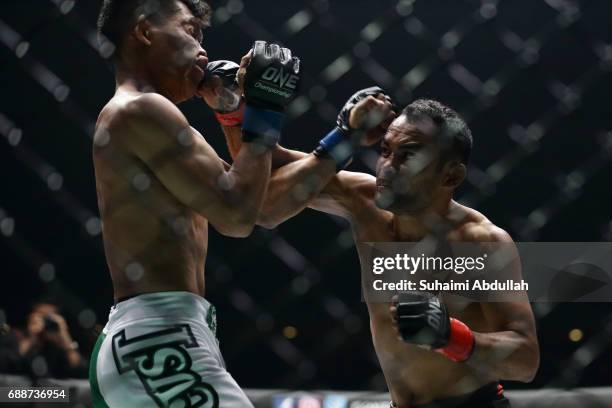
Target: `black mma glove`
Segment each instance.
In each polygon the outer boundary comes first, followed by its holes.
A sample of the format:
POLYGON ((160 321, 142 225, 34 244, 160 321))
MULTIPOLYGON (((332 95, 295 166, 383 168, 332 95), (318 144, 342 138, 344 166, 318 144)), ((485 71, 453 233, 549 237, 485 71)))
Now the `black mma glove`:
POLYGON ((359 132, 364 132, 376 127, 386 118, 379 118, 372 121, 366 120, 363 126, 359 129, 352 129, 349 122, 350 115, 351 111, 357 103, 369 96, 376 96, 380 94, 384 95, 387 101, 391 102, 390 99, 380 87, 375 86, 360 90, 351 96, 342 108, 337 118, 336 127, 322 139, 317 147, 313 152, 316 156, 332 158, 336 162, 338 170, 341 170, 350 164, 355 149, 359 143, 359 132))
POLYGON ((393 317, 401 337, 408 343, 427 346, 434 350, 443 354, 450 359, 456 362, 466 361, 472 353, 474 346, 474 335, 470 328, 458 319, 450 318, 446 306, 435 296, 427 292, 406 292, 399 294, 397 300, 394 305, 396 309, 393 317))
POLYGON ((244 104, 237 92, 238 88, 237 75, 239 69, 239 65, 230 60, 220 60, 209 62, 206 66, 205 81, 210 81, 214 75, 218 76, 221 80, 222 88, 218 95, 219 101, 219 107, 213 111, 215 116, 220 124, 227 127, 238 126, 242 124, 244 113, 244 104))
POLYGON ((257 140, 268 146, 274 146, 280 138, 280 133, 285 108, 296 94, 301 80, 300 61, 298 57, 293 57, 291 51, 276 44, 268 43, 264 41, 256 41, 253 46, 250 64, 248 65, 244 78, 244 93, 246 106, 243 123, 243 141, 247 142, 257 140))

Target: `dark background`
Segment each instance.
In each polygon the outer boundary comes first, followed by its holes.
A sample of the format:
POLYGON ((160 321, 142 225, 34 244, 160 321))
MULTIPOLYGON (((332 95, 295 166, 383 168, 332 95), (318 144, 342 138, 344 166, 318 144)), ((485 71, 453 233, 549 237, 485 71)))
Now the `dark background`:
MULTIPOLYGON (((213 26, 205 32, 204 45, 211 59, 239 59, 256 39, 280 41, 301 57, 306 74, 301 97, 292 105, 282 141, 286 146, 309 151, 331 127, 338 108, 354 90, 379 83, 404 105, 416 96, 439 99, 465 115, 476 140, 468 180, 456 196, 460 202, 478 209, 519 241, 608 241, 612 236, 610 179, 612 150, 612 2, 605 0, 574 1, 566 0, 269 1, 214 1, 213 26)), ((96 44, 95 23, 100 1, 40 0, 3 0, 0 5, 0 135, 0 271, 0 319, 18 327, 33 300, 49 299, 62 305, 83 348, 89 350, 112 302, 112 289, 102 250, 91 155, 91 141, 96 115, 115 90, 112 71, 96 44)), ((360 300, 359 266, 351 236, 344 221, 308 210, 272 231, 257 228, 249 239, 227 239, 211 230, 207 277, 207 298, 218 307, 221 346, 230 371, 243 387, 386 389, 372 348, 367 312, 360 300)), ((608 304, 535 304, 542 355, 540 373, 529 387, 609 385, 612 374, 612 306, 608 304), (571 329, 581 329, 584 338, 573 343, 567 335, 571 329)), ((192 100, 180 106, 192 123, 224 157, 228 157, 220 129, 202 100, 192 100)), ((370 172, 376 155, 367 151, 352 168, 370 172)))

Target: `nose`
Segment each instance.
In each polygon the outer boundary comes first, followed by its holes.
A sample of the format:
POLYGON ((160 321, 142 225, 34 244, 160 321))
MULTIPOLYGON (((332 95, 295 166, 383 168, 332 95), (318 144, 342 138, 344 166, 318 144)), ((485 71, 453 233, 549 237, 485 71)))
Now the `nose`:
POLYGON ((385 164, 387 165, 383 165, 382 170, 382 176, 386 178, 391 178, 395 176, 396 172, 395 168, 391 165, 389 164, 385 164))
POLYGON ((396 170, 392 165, 390 161, 386 160, 387 161, 379 161, 377 176, 378 178, 387 179, 392 179, 396 174, 396 170))

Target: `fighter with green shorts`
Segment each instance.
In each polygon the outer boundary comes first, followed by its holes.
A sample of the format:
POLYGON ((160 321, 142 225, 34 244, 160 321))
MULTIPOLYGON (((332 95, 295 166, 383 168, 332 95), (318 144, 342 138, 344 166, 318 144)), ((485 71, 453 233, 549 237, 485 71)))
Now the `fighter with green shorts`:
POLYGON ((204 298, 205 280, 204 267, 207 250, 209 223, 224 236, 244 237, 250 234, 258 216, 270 177, 271 153, 279 138, 284 108, 293 97, 300 79, 299 61, 288 49, 258 41, 242 64, 244 98, 239 102, 245 119, 217 114, 225 134, 241 138, 242 148, 231 166, 222 160, 199 132, 193 128, 175 104, 197 96, 215 99, 206 88, 207 53, 202 47, 202 31, 210 16, 209 6, 202 0, 104 0, 98 23, 104 46, 114 48, 115 94, 103 108, 96 124, 93 153, 98 201, 102 222, 106 257, 113 284, 115 301, 106 326, 97 343, 91 360, 90 379, 95 407, 248 407, 252 405, 226 369, 215 336, 214 309, 204 298), (271 72, 285 72, 283 82, 265 81, 271 72))

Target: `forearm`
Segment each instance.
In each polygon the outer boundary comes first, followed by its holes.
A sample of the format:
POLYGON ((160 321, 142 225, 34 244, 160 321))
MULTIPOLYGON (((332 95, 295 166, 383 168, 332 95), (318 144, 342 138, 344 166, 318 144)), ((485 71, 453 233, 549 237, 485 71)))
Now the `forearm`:
POLYGON ((57 346, 63 350, 64 350, 66 359, 70 366, 73 367, 80 365, 83 362, 82 357, 79 351, 78 343, 76 343, 67 331, 56 341, 57 346))
POLYGON ((270 179, 271 165, 271 154, 270 149, 258 143, 244 143, 229 170, 222 174, 218 181, 222 191, 226 190, 230 222, 244 226, 249 233, 256 221, 263 202, 270 179))
POLYGON ((304 210, 322 191, 336 174, 336 166, 335 161, 318 158, 311 153, 298 160, 282 166, 273 172, 265 199, 257 223, 267 228, 272 228, 304 210))
MULTIPOLYGON (((276 169, 294 161, 298 160, 308 155, 307 153, 294 150, 287 149, 277 144, 277 145, 272 148, 272 170, 276 169)), ((223 131, 228 149, 232 160, 235 160, 240 150, 242 143, 242 129, 238 126, 231 126, 233 127, 222 126, 223 131)))
POLYGON ((447 305, 436 296, 427 292, 405 292, 399 294, 390 307, 393 322, 401 338, 408 343, 426 345, 458 364, 467 364, 484 377, 528 382, 532 380, 539 365, 539 353, 535 327, 529 304, 521 302, 495 303, 482 303, 482 308, 489 325, 498 331, 485 333, 473 331, 466 323, 457 318, 449 317, 447 305), (428 340, 422 334, 424 330, 431 330, 432 334, 428 340))
MULTIPOLYGON (((263 204, 256 223, 267 228, 272 228, 302 211, 326 186, 335 175, 337 171, 335 161, 319 158, 311 154, 287 149, 277 145, 272 151, 272 166, 273 170, 263 204)), ((239 127, 223 127, 223 129, 230 154, 234 160, 238 157, 242 145, 239 127)))
POLYGON ((221 126, 222 130, 224 134, 227 146, 232 160, 235 160, 238 155, 242 144, 242 130, 240 126, 221 126))
POLYGON ((532 380, 535 375, 539 365, 539 352, 537 342, 529 337, 516 331, 500 331, 502 332, 482 333, 474 332, 475 345, 473 353, 466 363, 478 370, 501 379, 528 382, 532 380))

